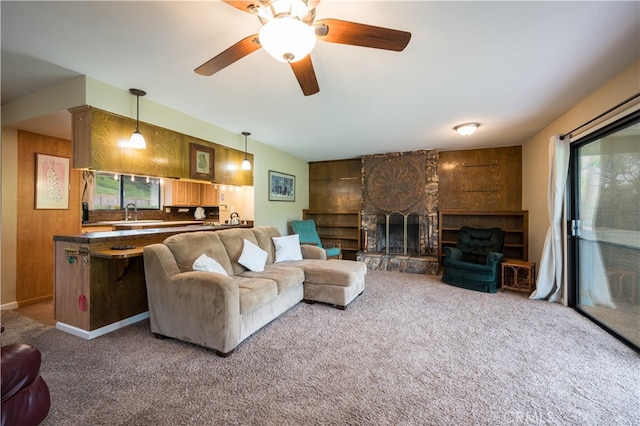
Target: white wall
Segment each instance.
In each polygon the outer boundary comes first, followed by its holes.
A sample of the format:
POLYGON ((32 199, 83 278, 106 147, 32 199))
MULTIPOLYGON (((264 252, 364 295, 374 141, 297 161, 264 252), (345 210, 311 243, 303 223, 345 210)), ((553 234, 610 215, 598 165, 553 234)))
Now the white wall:
POLYGON ((0 304, 9 308, 16 308, 13 304, 16 299, 16 272, 17 260, 16 256, 17 238, 17 165, 18 158, 17 135, 16 130, 3 128, 1 146, 2 175, 1 180, 2 185, 1 218, 2 226, 0 230, 1 245, 0 254, 1 259, 0 284, 0 304))
POLYGON ((268 149, 266 145, 260 144, 253 147, 254 158, 266 158, 270 160, 256 162, 254 174, 254 188, 255 194, 254 198, 256 215, 255 226, 268 225, 276 225, 283 235, 288 234, 287 223, 293 219, 302 219, 302 209, 308 208, 308 192, 309 180, 308 163, 296 161, 296 158, 288 154, 268 149), (268 170, 276 171, 296 176, 295 202, 273 201, 268 201, 268 170))
POLYGON ((550 124, 546 128, 522 146, 523 200, 523 210, 529 210, 529 259, 539 265, 547 229, 549 225, 547 209, 547 193, 549 168, 548 163, 548 147, 550 137, 556 134, 564 134, 585 123, 633 95, 640 92, 640 60, 590 95, 577 105, 550 124))

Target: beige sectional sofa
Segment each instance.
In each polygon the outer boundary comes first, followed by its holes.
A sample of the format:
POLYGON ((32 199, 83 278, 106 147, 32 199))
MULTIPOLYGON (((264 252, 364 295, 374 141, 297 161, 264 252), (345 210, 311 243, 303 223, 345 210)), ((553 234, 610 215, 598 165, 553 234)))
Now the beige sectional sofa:
POLYGON ((366 267, 364 263, 345 260, 327 260, 323 249, 313 246, 298 246, 299 253, 291 257, 285 248, 290 249, 292 236, 282 237, 275 226, 186 233, 173 235, 160 244, 149 245, 143 250, 151 329, 157 337, 171 337, 213 349, 221 356, 228 356, 245 339, 265 325, 301 301, 329 303, 343 309, 364 290, 366 267), (193 269, 201 269, 203 264, 206 271, 193 269))

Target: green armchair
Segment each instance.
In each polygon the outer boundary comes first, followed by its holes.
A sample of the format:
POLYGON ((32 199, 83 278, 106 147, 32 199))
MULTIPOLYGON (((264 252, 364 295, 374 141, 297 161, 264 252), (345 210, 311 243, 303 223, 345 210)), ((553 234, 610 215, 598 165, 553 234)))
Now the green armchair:
POLYGON ((326 252, 327 258, 336 258, 341 259, 342 257, 340 241, 337 242, 337 246, 331 247, 324 247, 317 230, 314 220, 291 220, 291 226, 293 233, 299 235, 300 244, 308 244, 317 246, 324 249, 326 252))
POLYGON ((458 237, 456 247, 445 247, 444 250, 442 282, 464 288, 484 292, 495 293, 501 286, 501 264, 503 259, 504 239, 504 231, 499 228, 482 229, 467 227, 461 227, 458 237))

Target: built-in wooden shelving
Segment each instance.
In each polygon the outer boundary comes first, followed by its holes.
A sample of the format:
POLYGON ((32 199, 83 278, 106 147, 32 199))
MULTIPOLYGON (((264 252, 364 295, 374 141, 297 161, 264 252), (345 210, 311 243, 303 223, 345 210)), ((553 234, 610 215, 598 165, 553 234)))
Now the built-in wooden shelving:
POLYGON ((329 247, 339 242, 342 248, 343 259, 355 260, 357 252, 360 250, 361 244, 360 235, 361 237, 361 222, 360 211, 326 211, 305 209, 303 212, 303 219, 313 219, 316 224, 317 231, 324 245, 329 247))
POLYGON ((467 226, 479 228, 488 228, 497 227, 505 230, 505 241, 504 258, 528 261, 528 211, 477 211, 455 210, 440 210, 439 215, 439 259, 442 264, 444 247, 455 247, 461 226, 467 226))

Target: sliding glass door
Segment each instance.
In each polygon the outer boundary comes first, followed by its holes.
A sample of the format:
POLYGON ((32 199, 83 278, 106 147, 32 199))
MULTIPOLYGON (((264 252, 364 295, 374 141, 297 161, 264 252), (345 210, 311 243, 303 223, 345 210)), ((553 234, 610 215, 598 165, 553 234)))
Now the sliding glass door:
POLYGON ((640 117, 637 113, 572 144, 571 154, 570 227, 572 238, 571 250, 573 294, 573 302, 578 310, 636 349, 640 346, 640 117))

